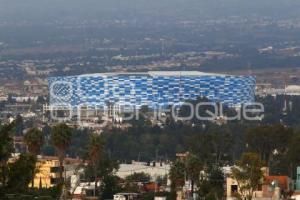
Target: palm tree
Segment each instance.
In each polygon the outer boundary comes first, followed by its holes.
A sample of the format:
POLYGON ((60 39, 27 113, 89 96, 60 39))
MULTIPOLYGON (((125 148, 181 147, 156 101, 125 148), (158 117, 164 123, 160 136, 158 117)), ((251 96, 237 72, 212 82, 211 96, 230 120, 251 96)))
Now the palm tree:
MULTIPOLYGON (((36 128, 32 128, 26 133, 24 137, 24 141, 27 147, 28 152, 33 156, 34 156, 36 162, 37 156, 40 152, 44 142, 43 132, 36 128)), ((35 171, 34 169, 32 176, 32 187, 34 187, 34 175, 35 171)))
POLYGON ((200 177, 200 172, 202 168, 201 162, 197 156, 193 154, 189 154, 186 158, 186 160, 185 161, 187 174, 191 182, 191 193, 193 198, 194 192, 194 187, 195 183, 199 181, 200 177))
POLYGON ((185 167, 184 163, 180 160, 175 160, 177 161, 173 162, 169 173, 169 178, 171 181, 171 194, 174 199, 176 199, 176 196, 177 188, 182 188, 184 184, 185 174, 185 167))
POLYGON ((24 136, 24 141, 27 147, 28 152, 33 155, 37 156, 40 152, 44 142, 43 132, 36 128, 31 128, 24 136))
POLYGON ((11 136, 11 132, 15 125, 15 122, 13 122, 13 123, 5 125, 0 128, 0 181, 3 186, 5 186, 7 181, 8 169, 7 162, 10 157, 12 152, 14 152, 14 149, 13 140, 11 136))
POLYGON ((59 180, 59 184, 62 186, 64 182, 63 177, 63 165, 66 154, 66 152, 69 147, 71 143, 72 134, 72 130, 70 127, 63 123, 59 123, 61 124, 58 124, 53 127, 52 128, 51 140, 54 147, 59 160, 60 170, 59 180))
POLYGON ((88 149, 88 158, 93 169, 94 174, 95 182, 94 194, 96 195, 97 187, 97 174, 98 168, 102 158, 103 154, 104 146, 104 142, 101 136, 99 135, 94 134, 90 136, 90 139, 88 149))

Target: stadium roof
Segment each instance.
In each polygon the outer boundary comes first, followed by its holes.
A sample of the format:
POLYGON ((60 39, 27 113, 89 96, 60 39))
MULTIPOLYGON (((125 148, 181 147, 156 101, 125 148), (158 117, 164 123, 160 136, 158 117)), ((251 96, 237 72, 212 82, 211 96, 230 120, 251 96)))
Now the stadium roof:
POLYGON ((103 76, 107 76, 126 75, 139 75, 158 76, 226 76, 226 74, 209 73, 197 71, 149 71, 147 72, 113 72, 105 73, 87 74, 82 75, 85 76, 96 76, 98 75, 103 76))

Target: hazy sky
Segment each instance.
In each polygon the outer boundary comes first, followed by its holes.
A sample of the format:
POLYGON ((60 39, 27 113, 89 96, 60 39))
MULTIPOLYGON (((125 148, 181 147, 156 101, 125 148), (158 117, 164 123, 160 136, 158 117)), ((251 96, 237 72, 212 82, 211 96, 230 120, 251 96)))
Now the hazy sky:
POLYGON ((80 19, 89 18, 96 18, 105 17, 112 18, 120 16, 134 17, 136 15, 139 17, 145 15, 155 15, 161 13, 166 13, 171 15, 169 16, 179 17, 186 16, 213 17, 235 15, 247 15, 256 14, 274 17, 278 16, 283 17, 287 16, 300 17, 300 0, 0 0, 0 19, 13 19, 20 20, 24 19, 37 20, 41 20, 58 19, 62 17, 75 17, 80 19))

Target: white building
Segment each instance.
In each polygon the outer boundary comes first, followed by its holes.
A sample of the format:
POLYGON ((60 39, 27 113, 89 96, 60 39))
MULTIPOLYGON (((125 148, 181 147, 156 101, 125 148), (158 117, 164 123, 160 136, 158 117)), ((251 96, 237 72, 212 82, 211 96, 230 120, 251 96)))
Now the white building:
POLYGON ((168 163, 161 163, 157 162, 154 166, 152 162, 149 167, 147 164, 148 163, 141 162, 137 162, 133 161, 132 164, 120 164, 119 167, 118 172, 117 170, 116 175, 120 177, 120 178, 124 178, 135 173, 142 173, 142 172, 150 175, 152 180, 154 180, 158 177, 168 176, 170 169, 170 164, 168 163))

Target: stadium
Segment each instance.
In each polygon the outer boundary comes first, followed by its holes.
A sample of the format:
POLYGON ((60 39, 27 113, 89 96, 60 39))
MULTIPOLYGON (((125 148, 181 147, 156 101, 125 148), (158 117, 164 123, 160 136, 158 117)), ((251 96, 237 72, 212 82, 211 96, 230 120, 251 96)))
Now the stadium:
POLYGON ((221 74, 207 73, 196 71, 151 71, 142 73, 108 73, 90 74, 75 76, 70 76, 52 77, 48 79, 50 92, 50 106, 68 106, 72 107, 83 106, 106 106, 107 104, 114 105, 130 105, 139 108, 144 105, 146 105, 151 108, 155 108, 159 106, 167 106, 183 102, 187 100, 194 100, 200 97, 205 97, 213 102, 219 102, 232 107, 239 106, 246 103, 250 103, 254 101, 255 87, 255 78, 252 76, 240 76, 221 74))

